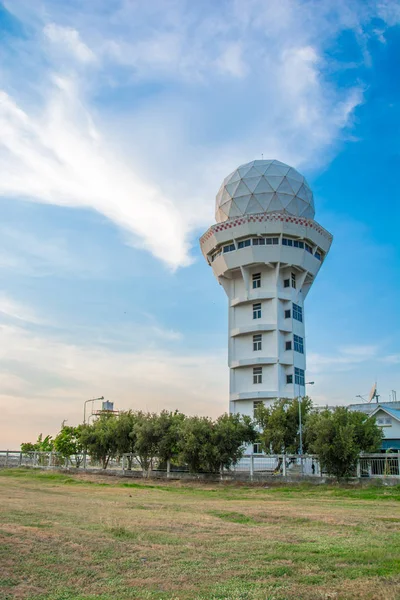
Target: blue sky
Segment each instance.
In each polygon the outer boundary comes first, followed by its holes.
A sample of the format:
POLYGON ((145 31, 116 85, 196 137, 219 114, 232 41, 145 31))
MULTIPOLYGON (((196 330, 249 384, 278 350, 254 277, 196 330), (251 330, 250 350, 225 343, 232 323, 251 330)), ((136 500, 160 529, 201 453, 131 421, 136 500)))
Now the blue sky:
POLYGON ((75 0, 0 0, 1 55, 0 72, 0 273, 0 396, 2 445, 12 448, 42 432, 55 434, 64 418, 72 425, 81 419, 83 400, 103 394, 120 408, 171 409, 216 416, 228 409, 227 328, 226 298, 199 252, 198 237, 213 223, 214 199, 222 179, 238 165, 257 158, 277 158, 304 172, 315 194, 316 220, 335 235, 333 247, 306 302, 308 378, 316 381, 311 393, 315 403, 351 403, 377 380, 382 399, 388 400, 391 389, 400 391, 399 242, 399 102, 400 8, 392 1, 368 2, 272 0, 236 0, 218 2, 103 0, 88 4, 75 0))

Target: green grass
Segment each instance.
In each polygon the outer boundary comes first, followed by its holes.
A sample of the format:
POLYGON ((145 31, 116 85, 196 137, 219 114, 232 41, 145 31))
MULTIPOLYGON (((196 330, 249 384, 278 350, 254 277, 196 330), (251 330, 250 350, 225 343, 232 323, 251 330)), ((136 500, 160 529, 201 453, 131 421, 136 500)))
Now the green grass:
POLYGON ((299 485, 292 486, 208 484, 168 482, 158 485, 151 481, 129 482, 112 478, 79 476, 29 469, 0 470, 0 600, 22 599, 37 600, 129 600, 254 600, 371 599, 394 600, 400 598, 400 520, 399 511, 400 487, 377 486, 365 488, 299 485))

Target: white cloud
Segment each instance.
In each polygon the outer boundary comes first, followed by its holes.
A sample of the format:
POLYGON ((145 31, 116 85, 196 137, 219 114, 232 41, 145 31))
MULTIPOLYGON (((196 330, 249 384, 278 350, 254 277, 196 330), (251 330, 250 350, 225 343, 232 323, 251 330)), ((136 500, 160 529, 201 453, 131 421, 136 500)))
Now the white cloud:
POLYGON ((181 0, 172 4, 166 12, 162 1, 145 4, 127 2, 84 4, 77 9, 46 0, 42 11, 33 10, 30 2, 18 0, 5 6, 38 30, 47 34, 46 63, 38 43, 26 40, 23 52, 37 52, 37 72, 31 72, 32 81, 26 81, 26 72, 13 71, 4 81, 13 83, 0 96, 0 156, 3 166, 0 194, 58 205, 92 208, 132 235, 128 238, 174 268, 191 263, 189 241, 195 229, 208 226, 213 209, 213 200, 222 177, 240 163, 264 154, 296 165, 315 169, 334 155, 343 130, 350 125, 354 110, 363 100, 363 84, 341 90, 333 82, 329 52, 341 31, 351 28, 365 43, 365 27, 378 12, 392 22, 394 18, 385 1, 376 12, 360 3, 350 8, 347 3, 280 1, 245 0, 227 6, 216 3, 206 13, 199 5, 181 0), (130 99, 112 112, 103 98, 119 96, 130 99), (57 59, 63 47, 78 60, 69 64, 57 59), (38 99, 37 80, 41 80, 42 103, 38 99), (78 62, 87 67, 82 75, 78 62), (51 64, 52 77, 45 65, 51 64))
POLYGON ((242 53, 242 46, 238 43, 229 43, 224 49, 222 53, 218 58, 216 62, 217 66, 223 73, 227 73, 232 76, 240 78, 246 74, 247 68, 242 53))
POLYGON ((61 49, 66 48, 80 61, 84 63, 95 61, 95 55, 89 47, 84 43, 82 41, 80 37, 79 32, 72 28, 60 26, 54 23, 49 23, 44 28, 44 34, 51 42, 60 46, 61 49))
POLYGON ((313 374, 343 371, 348 371, 353 369, 362 363, 372 360, 376 360, 378 350, 378 346, 370 345, 358 345, 356 346, 348 346, 339 348, 336 354, 332 355, 326 355, 310 352, 307 356, 307 373, 313 374))
POLYGON ((36 324, 43 323, 43 320, 38 316, 35 313, 31 308, 13 299, 3 292, 0 292, 0 317, 6 317, 15 320, 30 323, 34 323, 36 324))
POLYGON ((176 207, 155 185, 144 181, 120 158, 105 143, 82 104, 77 101, 78 90, 71 81, 57 78, 48 103, 40 117, 36 118, 25 112, 4 92, 0 94, 0 156, 2 160, 4 176, 0 180, 0 194, 27 198, 39 202, 68 206, 92 208, 103 214, 126 230, 134 234, 133 243, 140 245, 173 267, 188 264, 188 246, 185 236, 187 230, 176 207))

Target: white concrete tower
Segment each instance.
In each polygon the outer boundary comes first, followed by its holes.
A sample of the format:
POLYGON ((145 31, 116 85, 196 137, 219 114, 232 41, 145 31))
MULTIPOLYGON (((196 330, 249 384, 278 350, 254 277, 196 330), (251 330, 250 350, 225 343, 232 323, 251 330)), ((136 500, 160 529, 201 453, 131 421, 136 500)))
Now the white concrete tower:
POLYGON ((228 296, 229 316, 229 337, 228 360, 230 371, 230 412, 252 415, 258 402, 270 403, 278 398, 291 398, 304 394, 306 361, 304 300, 331 246, 332 236, 315 221, 313 195, 304 177, 294 169, 276 160, 255 160, 238 168, 224 180, 216 198, 216 225, 212 225, 200 239, 202 253, 228 296))

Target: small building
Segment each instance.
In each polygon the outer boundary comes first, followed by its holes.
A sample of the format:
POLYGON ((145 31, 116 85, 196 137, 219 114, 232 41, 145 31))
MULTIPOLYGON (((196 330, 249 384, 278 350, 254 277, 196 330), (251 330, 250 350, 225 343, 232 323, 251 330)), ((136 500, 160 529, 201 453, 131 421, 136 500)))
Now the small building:
POLYGON ((375 417, 377 425, 382 429, 384 437, 381 448, 382 451, 392 450, 400 453, 400 402, 386 402, 388 403, 368 404, 354 404, 349 406, 349 409, 365 413, 372 417, 373 415, 375 417))

